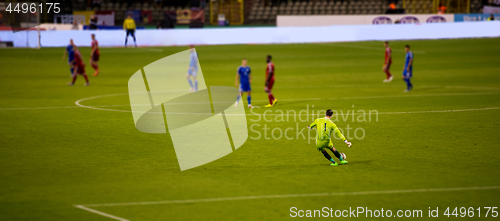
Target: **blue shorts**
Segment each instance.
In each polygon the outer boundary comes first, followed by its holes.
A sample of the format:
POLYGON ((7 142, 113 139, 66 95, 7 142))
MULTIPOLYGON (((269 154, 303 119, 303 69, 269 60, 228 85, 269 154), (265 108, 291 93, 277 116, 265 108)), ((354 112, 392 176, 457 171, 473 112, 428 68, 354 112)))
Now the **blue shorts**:
POLYGON ((240 84, 239 89, 240 92, 246 92, 251 91, 251 89, 250 84, 240 84))
POLYGON ((406 78, 411 78, 412 76, 412 69, 411 67, 409 71, 406 70, 406 68, 403 72, 403 76, 406 78))
POLYGON ((193 69, 195 70, 193 72, 190 68, 187 73, 189 75, 195 77, 197 76, 197 69, 193 69))

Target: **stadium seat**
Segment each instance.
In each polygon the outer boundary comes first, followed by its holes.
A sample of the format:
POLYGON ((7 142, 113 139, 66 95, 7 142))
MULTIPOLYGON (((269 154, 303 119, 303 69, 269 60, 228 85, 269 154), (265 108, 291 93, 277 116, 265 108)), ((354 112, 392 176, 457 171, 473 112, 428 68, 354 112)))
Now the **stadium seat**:
POLYGON ((281 12, 285 11, 286 10, 286 6, 285 5, 281 5, 278 7, 278 11, 281 12))
POLYGON ((160 16, 161 14, 156 10, 155 9, 152 13, 152 17, 153 21, 159 21, 161 20, 160 16))

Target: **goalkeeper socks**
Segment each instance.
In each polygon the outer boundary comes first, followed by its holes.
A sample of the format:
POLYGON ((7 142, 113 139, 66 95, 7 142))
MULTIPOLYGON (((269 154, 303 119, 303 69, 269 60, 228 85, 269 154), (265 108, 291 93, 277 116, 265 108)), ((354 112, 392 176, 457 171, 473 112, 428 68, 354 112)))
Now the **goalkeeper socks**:
POLYGON ((326 151, 322 151, 322 152, 326 159, 327 158, 329 161, 334 162, 334 161, 331 157, 326 151))
POLYGON ((251 96, 247 96, 248 105, 251 105, 251 96))
POLYGON ((197 92, 198 88, 198 82, 199 81, 195 80, 195 89, 197 92))
POLYGON ((342 161, 343 160, 341 155, 340 154, 337 150, 333 151, 332 149, 332 151, 337 158, 342 161))
POLYGON ((191 88, 193 88, 193 84, 191 79, 189 78, 188 77, 188 81, 189 83, 191 88))

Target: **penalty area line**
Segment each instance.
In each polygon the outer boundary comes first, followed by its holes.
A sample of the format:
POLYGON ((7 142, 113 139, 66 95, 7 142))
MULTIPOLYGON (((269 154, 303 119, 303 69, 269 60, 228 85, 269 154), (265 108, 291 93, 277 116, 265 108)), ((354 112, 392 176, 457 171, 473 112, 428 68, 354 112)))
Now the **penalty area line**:
POLYGON ((483 187, 467 187, 445 188, 434 188, 418 189, 396 190, 369 191, 347 192, 330 192, 320 193, 298 194, 267 195, 251 196, 230 197, 220 198, 191 199, 179 200, 157 201, 134 202, 114 203, 93 204, 81 205, 86 208, 87 207, 104 207, 123 206, 146 205, 171 204, 197 203, 208 202, 234 201, 241 200, 271 199, 288 198, 314 197, 333 196, 363 195, 389 194, 408 193, 433 192, 465 191, 478 190, 485 190, 500 189, 500 186, 485 186, 483 187))

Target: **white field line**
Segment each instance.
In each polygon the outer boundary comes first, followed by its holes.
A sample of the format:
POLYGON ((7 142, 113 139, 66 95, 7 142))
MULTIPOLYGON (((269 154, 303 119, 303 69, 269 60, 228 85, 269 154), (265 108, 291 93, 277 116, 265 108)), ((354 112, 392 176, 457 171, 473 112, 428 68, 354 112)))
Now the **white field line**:
POLYGON ((81 205, 75 205, 75 207, 93 213, 110 218, 121 221, 129 221, 129 220, 119 217, 109 214, 96 210, 92 209, 89 208, 81 205))
MULTIPOLYGON (((102 107, 127 107, 132 105, 104 105, 90 106, 80 104, 84 101, 102 98, 106 97, 119 96, 127 95, 127 93, 119 93, 121 94, 116 94, 102 95, 85 98, 79 100, 74 103, 78 106, 43 107, 38 107, 16 108, 0 108, 0 111, 19 110, 32 110, 55 109, 78 108, 87 108, 91 109, 111 111, 122 112, 131 112, 133 111, 101 108, 102 107)), ((278 101, 288 101, 327 100, 338 100, 361 99, 370 99, 393 98, 416 97, 443 96, 451 96, 474 95, 479 95, 496 94, 500 93, 500 92, 481 92, 479 93, 454 93, 432 94, 410 95, 379 96, 355 97, 327 98, 310 98, 288 99, 281 99, 278 101)), ((167 105, 184 104, 201 104, 199 103, 172 103, 167 105)), ((254 102, 266 102, 269 100, 254 100, 254 102)), ((142 105, 133 105, 134 106, 144 106, 142 105)), ((143 104, 148 106, 151 104, 143 104)), ((218 103, 223 103, 222 101, 218 103)))
POLYGON ((481 87, 465 86, 447 86, 444 88, 450 88, 467 89, 474 89, 491 90, 500 90, 500 88, 496 87, 481 87))
MULTIPOLYGON (((424 111, 417 111, 395 112, 379 112, 375 113, 373 112, 355 113, 349 110, 346 112, 340 111, 340 114, 334 114, 331 116, 339 116, 344 117, 364 115, 375 115, 382 114, 386 115, 403 114, 409 114, 432 113, 438 113, 461 112, 474 111, 489 110, 493 110, 500 109, 500 107, 489 107, 485 108, 465 109, 446 110, 424 111)), ((269 116, 304 116, 313 115, 311 116, 319 115, 318 112, 314 113, 301 114, 296 112, 292 113, 272 113, 238 114, 230 114, 226 113, 223 115, 231 115, 240 116, 244 115, 251 116, 253 115, 258 116, 264 115, 269 116)), ((184 113, 166 112, 166 114, 179 115, 195 115, 193 114, 202 115, 213 115, 210 113, 184 113)), ((162 114, 162 112, 147 112, 149 113, 162 114)), ((324 112, 319 113, 324 115, 324 112)))
POLYGON ((171 204, 197 203, 208 202, 234 201, 239 200, 273 199, 286 198, 314 197, 331 196, 365 195, 386 194, 410 193, 431 192, 439 192, 460 191, 483 190, 500 189, 500 186, 487 186, 483 187, 468 187, 446 188, 436 188, 418 189, 396 190, 369 191, 349 192, 330 192, 320 193, 298 194, 267 195, 249 196, 232 197, 216 198, 194 199, 177 200, 157 201, 134 202, 114 203, 91 204, 81 205, 87 207, 106 207, 123 206, 146 205, 171 204))
MULTIPOLYGON (((321 100, 331 100, 344 99, 342 100, 351 99, 370 99, 387 98, 410 97, 415 97, 438 96, 446 96, 469 95, 475 95, 494 94, 498 94, 498 92, 486 92, 484 93, 452 93, 440 94, 418 95, 403 95, 385 96, 381 96, 359 97, 355 97, 333 98, 313 98, 291 99, 282 99, 279 101, 288 101, 321 100)), ((102 110, 120 112, 132 112, 134 111, 112 109, 95 106, 89 106, 81 104, 81 102, 88 100, 100 98, 102 97, 117 96, 116 94, 114 95, 104 95, 86 98, 76 101, 75 104, 80 107, 98 110, 102 110)), ((257 100, 254 102, 267 102, 267 100, 257 100)), ((185 104, 200 104, 198 103, 182 103, 185 104)), ((123 106, 129 106, 128 104, 123 106)))
MULTIPOLYGON (((280 101, 299 101, 306 100, 304 101, 313 100, 335 100, 358 99, 374 99, 387 98, 410 97, 415 97, 438 96, 446 96, 469 95, 479 95, 492 94, 496 94, 500 93, 500 92, 481 92, 477 93, 453 93, 437 94, 415 95, 404 95, 382 96, 378 96, 356 97, 352 97, 330 98, 309 98, 287 99, 280 99, 280 101)), ((149 104, 127 105, 104 105, 92 106, 95 107, 108 107, 131 106, 150 106, 151 104, 147 103, 149 104)), ((167 103, 164 105, 176 105, 180 104, 184 105, 189 104, 207 104, 210 102, 193 102, 191 103, 167 103)), ((227 102, 211 102, 214 103, 234 103, 234 101, 229 101, 227 102)), ((255 102, 266 102, 269 100, 255 100, 255 102)))
POLYGON ((52 109, 59 109, 76 108, 81 108, 77 106, 61 106, 59 107, 36 107, 20 108, 0 108, 0 111, 18 110, 35 110, 52 109))
MULTIPOLYGON (((497 92, 487 92, 483 93, 453 93, 439 94, 417 95, 405 95, 383 96, 357 97, 331 98, 314 98, 292 99, 283 99, 279 101, 290 101, 313 100, 335 100, 358 99, 372 99, 387 98, 410 97, 415 97, 438 96, 446 96, 469 95, 499 94, 497 92)), ((448 110, 428 111, 399 112, 382 112, 378 114, 399 114, 422 113, 432 113, 447 112, 470 111, 485 110, 498 109, 498 107, 490 107, 486 108, 470 109, 448 110)), ((114 111, 119 112, 134 112, 134 111, 103 108, 96 106, 89 106, 81 104, 82 101, 99 98, 99 95, 94 97, 86 98, 76 101, 75 104, 81 107, 86 108, 98 110, 114 111)), ((211 113, 170 113, 170 112, 166 114, 192 114, 211 115, 211 113)), ((197 103, 178 103, 170 104, 168 105, 183 104, 200 104, 199 102, 197 103)), ((255 115, 253 114, 225 114, 228 115, 255 115)), ((265 102, 268 100, 258 100, 255 102, 265 102)), ((271 115, 289 115, 287 114, 268 114, 271 115)), ((108 97, 117 95, 101 95, 108 97)), ((160 114, 161 112, 147 112, 150 113, 156 113, 160 114)), ((307 115, 317 115, 313 113, 307 115)), ((145 112, 136 111, 139 113, 143 113, 145 112)), ((128 104, 123 106, 129 106, 128 104)), ((353 114, 356 115, 361 115, 359 114, 353 114)))
MULTIPOLYGON (((350 110, 346 112, 340 111, 340 113, 334 114, 331 116, 340 116, 343 118, 348 119, 350 116, 369 115, 369 116, 374 115, 376 116, 381 114, 385 115, 406 114, 410 114, 433 113, 440 113, 461 112, 474 111, 491 110, 495 110, 500 109, 500 107, 489 107, 485 108, 465 109, 444 110, 424 111, 417 111, 395 112, 369 112, 371 111, 360 113, 355 113, 350 110)), ((237 114, 230 114, 226 113, 223 115, 246 116, 299 116, 297 117, 306 116, 314 116, 324 114, 324 112, 319 113, 312 111, 311 113, 301 114, 299 110, 298 115, 297 112, 288 113, 292 111, 287 111, 287 113, 265 113, 237 114)), ((167 112, 164 114, 175 115, 207 115, 212 116, 212 113, 207 112, 205 113, 200 113, 198 112, 188 113, 167 112)), ((163 112, 157 112, 149 111, 148 114, 163 114, 163 112)), ((141 112, 137 111, 139 113, 145 113, 141 112)))

